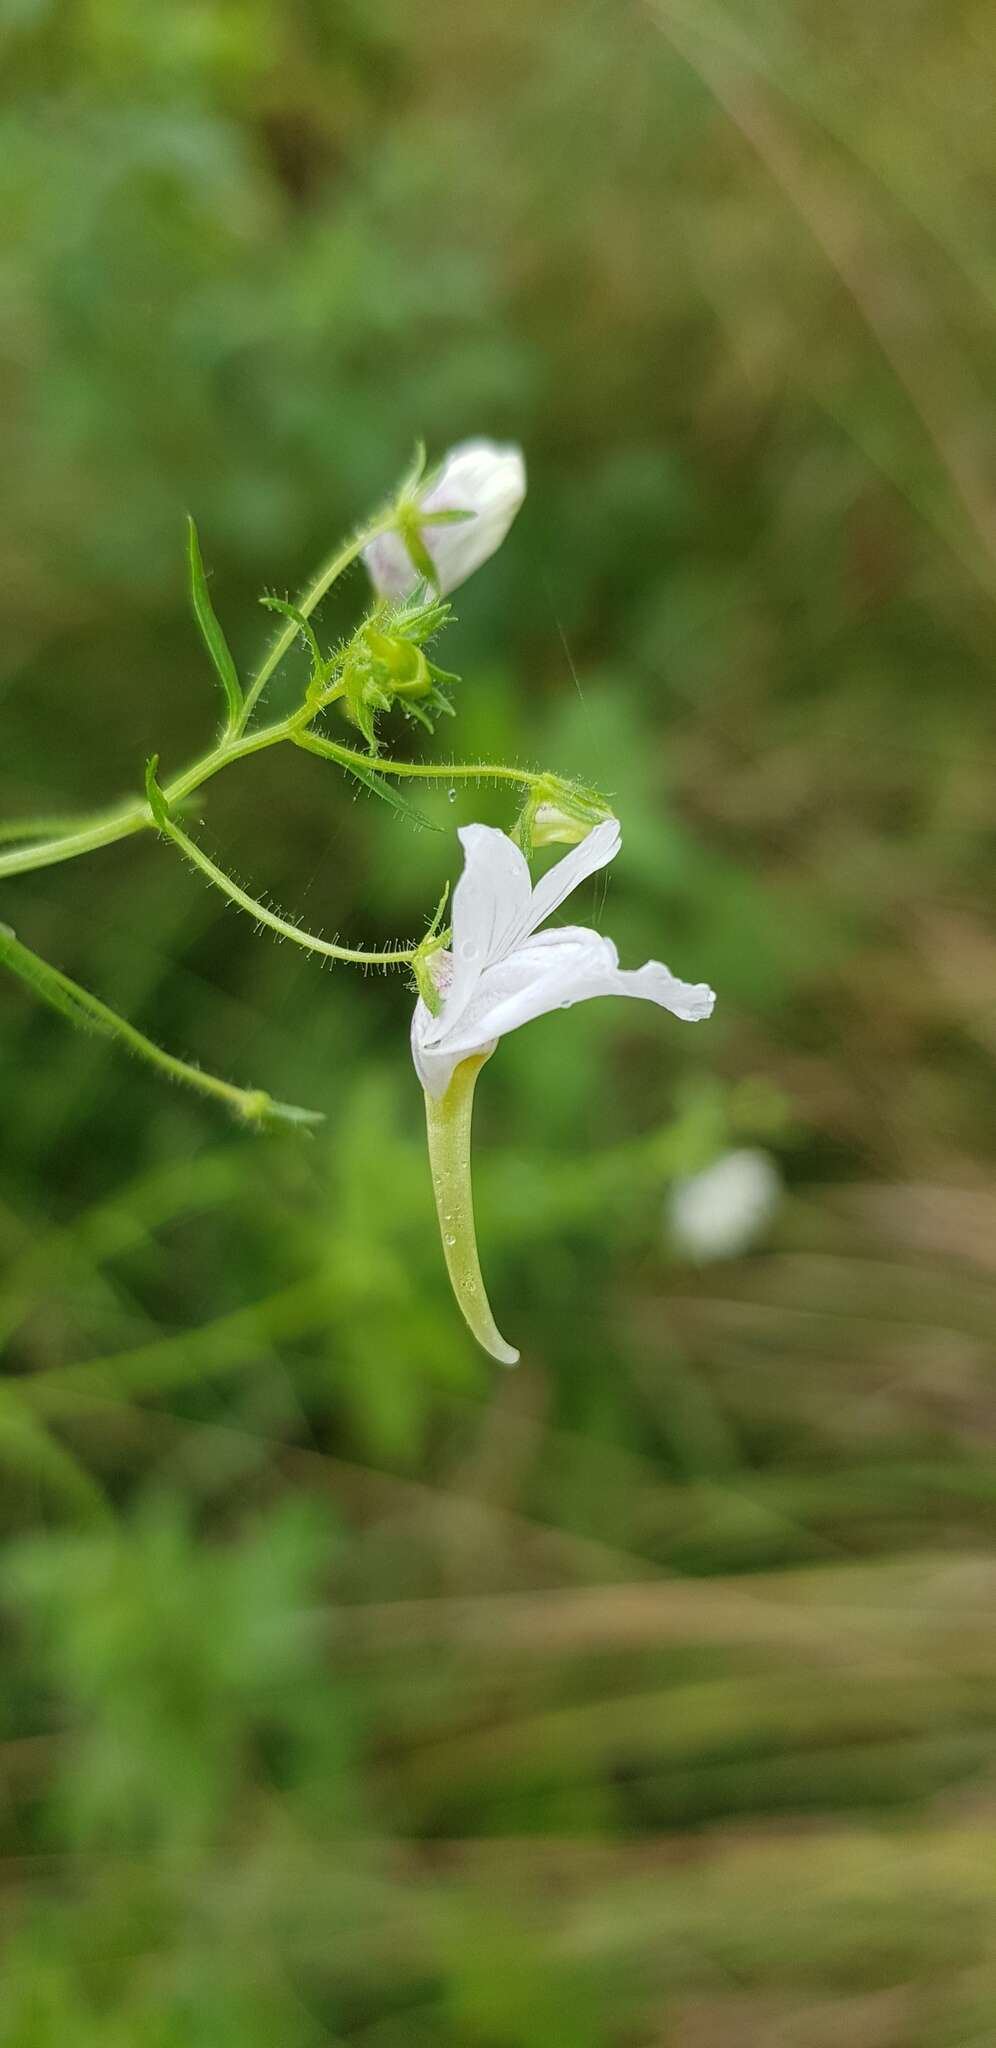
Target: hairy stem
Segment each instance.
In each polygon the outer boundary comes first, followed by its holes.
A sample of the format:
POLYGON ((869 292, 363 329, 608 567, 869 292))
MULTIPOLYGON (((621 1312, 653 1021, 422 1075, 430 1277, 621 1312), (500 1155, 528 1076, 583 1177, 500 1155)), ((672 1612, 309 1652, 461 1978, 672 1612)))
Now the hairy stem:
MULTIPOLYGON (((245 697, 240 717, 228 736, 178 776, 164 791, 167 802, 173 806, 231 763, 291 737, 297 726, 314 716, 314 706, 303 707, 289 717, 247 735, 245 727, 260 694, 290 648, 299 629, 291 620, 276 638, 245 697)), ((42 843, 19 847, 0 856, 0 878, 29 872, 109 846, 152 826, 152 814, 147 804, 130 803, 81 822, 77 830, 46 829, 42 843)), ((368 525, 327 563, 302 596, 297 610, 307 618, 338 578, 372 539, 392 525, 392 517, 385 515, 368 525)), ((330 702, 341 692, 332 690, 325 701, 330 702)), ((16 829, 18 839, 26 835, 16 829)))
POLYGON ((275 1119, 302 1122, 319 1121, 311 1113, 273 1102, 265 1091, 242 1089, 165 1051, 101 1000, 23 945, 6 926, 0 926, 0 965, 8 967, 39 998, 80 1028, 92 1030, 115 1040, 173 1080, 220 1101, 246 1121, 259 1125, 275 1119))
POLYGON ((303 749, 347 767, 375 767, 378 774, 399 778, 438 779, 474 779, 478 781, 507 781, 523 787, 534 787, 549 780, 543 773, 501 764, 485 763, 425 763, 393 760, 384 756, 371 757, 302 727, 292 734, 293 741, 303 749))
POLYGON ((505 1342, 495 1323, 484 1287, 476 1242, 471 1173, 471 1133, 474 1093, 478 1074, 490 1054, 466 1059, 457 1065, 446 1093, 438 1100, 425 1095, 428 1145, 435 1200, 447 1269, 456 1301, 473 1336, 490 1355, 503 1364, 516 1365, 520 1354, 505 1342))
POLYGON ((415 948, 374 951, 346 947, 300 929, 291 921, 253 897, 228 875, 170 818, 163 808, 156 820, 158 829, 175 844, 191 864, 240 909, 271 930, 307 950, 327 958, 365 966, 395 966, 409 964, 415 955, 415 948))
MULTIPOLYGON (((381 516, 365 527, 329 560, 299 599, 296 608, 306 620, 314 611, 332 586, 372 540, 395 524, 393 509, 390 515, 381 516)), ((278 634, 246 694, 238 730, 243 731, 257 700, 293 643, 300 628, 290 619, 278 634)))
MULTIPOLYGON (((54 864, 106 847, 153 825, 153 814, 147 802, 133 802, 85 821, 75 830, 60 833, 39 843, 16 848, 0 857, 0 879, 54 864)), ((312 713, 304 710, 249 735, 220 742, 174 779, 163 791, 167 803, 173 807, 230 764, 290 738, 297 722, 312 713)))

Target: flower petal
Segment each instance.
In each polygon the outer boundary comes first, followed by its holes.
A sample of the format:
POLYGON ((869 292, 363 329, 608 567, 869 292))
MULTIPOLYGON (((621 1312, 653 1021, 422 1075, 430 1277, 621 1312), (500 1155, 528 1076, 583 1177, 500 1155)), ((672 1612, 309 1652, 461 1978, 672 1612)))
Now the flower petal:
MULTIPOLYGON (((526 488, 525 464, 521 449, 513 444, 500 444, 478 438, 453 447, 416 497, 423 513, 460 512, 472 515, 458 522, 419 526, 419 539, 434 564, 442 594, 449 594, 486 562, 502 543, 524 499, 526 488)), ((362 555, 375 590, 382 596, 397 600, 411 593, 423 578, 398 532, 387 532, 366 545, 362 555)))
POLYGON ((685 1021, 700 1021, 710 1016, 716 997, 706 984, 691 985, 676 978, 664 964, 652 961, 635 971, 620 970, 613 942, 586 927, 571 927, 537 935, 483 973, 458 1019, 442 1032, 421 1004, 413 1021, 413 1056, 423 1087, 436 1098, 445 1090, 456 1064, 478 1052, 491 1051, 502 1036, 541 1016, 596 997, 617 995, 649 1000, 685 1021))
POLYGON ((456 1035, 460 1039, 469 1025, 481 1036, 493 1041, 541 1015, 601 996, 617 995, 649 1000, 685 1021, 701 1021, 711 1014, 715 1000, 714 992, 705 984, 690 985, 676 978, 664 964, 652 960, 637 970, 620 970, 615 944, 594 931, 575 927, 562 936, 551 932, 540 934, 514 953, 495 974, 486 976, 456 1035))
MULTIPOLYGON (((467 1050, 452 1050, 448 1039, 442 1044, 435 1042, 434 1034, 438 1035, 438 1022, 420 997, 416 1004, 411 1027, 411 1050, 416 1071, 425 1093, 436 1101, 446 1093, 456 1067, 468 1054, 467 1050)), ((486 1055, 494 1051, 497 1041, 479 1043, 471 1030, 469 1053, 486 1055)))
POLYGON ((477 438, 454 447, 420 499, 424 512, 469 511, 474 517, 456 524, 424 527, 421 536, 435 563, 442 593, 447 595, 480 567, 500 547, 525 497, 526 483, 524 459, 520 447, 477 438))
POLYGON ((618 819, 608 818, 595 827, 544 875, 533 890, 527 923, 522 932, 523 938, 536 930, 584 880, 608 864, 621 847, 621 828, 618 819))
POLYGON ((452 926, 452 977, 435 1025, 437 1040, 447 1034, 462 1014, 485 969, 500 960, 513 947, 528 917, 531 891, 528 866, 520 850, 498 829, 475 824, 462 828, 458 835, 464 850, 465 868, 454 890, 452 926))
POLYGON ((417 586, 421 579, 399 534, 388 531, 376 537, 362 550, 362 557, 372 584, 379 596, 392 600, 399 600, 409 595, 417 586))

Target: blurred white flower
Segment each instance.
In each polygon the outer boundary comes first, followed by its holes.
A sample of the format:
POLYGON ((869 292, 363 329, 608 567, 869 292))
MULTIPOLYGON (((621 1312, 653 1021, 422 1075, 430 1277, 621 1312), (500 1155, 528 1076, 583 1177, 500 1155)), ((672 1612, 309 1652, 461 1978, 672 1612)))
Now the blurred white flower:
POLYGON ((612 860, 622 844, 619 821, 611 817, 594 828, 533 887, 525 856, 501 830, 477 824, 459 830, 466 865, 453 895, 452 950, 435 954, 428 965, 442 1001, 436 1015, 420 997, 412 1025, 412 1054, 423 1086, 434 1099, 443 1096, 459 1061, 493 1051, 500 1037, 539 1016, 598 996, 619 995, 647 999, 689 1022, 708 1018, 716 1001, 711 987, 679 981, 662 963, 650 961, 636 971, 621 971, 614 943, 591 928, 564 926, 538 930, 580 883, 612 860))
POLYGON ((778 1207, 782 1191, 781 1177, 771 1157, 761 1149, 743 1148, 726 1153, 705 1170, 676 1182, 667 1200, 667 1217, 671 1238, 678 1252, 698 1263, 737 1257, 763 1236, 778 1207))
POLYGON ((526 494, 525 460, 518 445, 500 445, 485 439, 474 439, 455 446, 402 507, 401 530, 379 535, 362 553, 374 588, 383 597, 397 600, 408 595, 432 568, 441 594, 450 593, 486 562, 502 543, 526 494), (445 514, 470 515, 447 521, 445 514))

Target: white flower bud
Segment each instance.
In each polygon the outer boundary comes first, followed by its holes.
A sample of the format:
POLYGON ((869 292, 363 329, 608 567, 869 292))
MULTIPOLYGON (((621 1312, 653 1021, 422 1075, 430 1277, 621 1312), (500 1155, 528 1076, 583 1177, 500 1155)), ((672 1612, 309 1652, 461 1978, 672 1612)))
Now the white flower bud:
MULTIPOLYGON (((426 554, 435 570, 439 589, 445 595, 460 585, 496 551, 504 539, 524 499, 527 482, 521 448, 479 439, 462 443, 450 451, 438 469, 416 489, 408 510, 419 552, 426 554), (432 515, 462 513, 472 516, 436 523, 432 515)), ((422 572, 413 559, 401 530, 381 534, 362 551, 374 589, 384 598, 399 599, 408 595, 422 579, 422 572)))
POLYGON ((667 1215, 671 1239, 679 1253, 698 1264, 741 1255, 764 1234, 779 1205, 783 1187, 774 1161, 763 1150, 747 1148, 728 1152, 702 1172, 676 1182, 668 1198, 667 1215))

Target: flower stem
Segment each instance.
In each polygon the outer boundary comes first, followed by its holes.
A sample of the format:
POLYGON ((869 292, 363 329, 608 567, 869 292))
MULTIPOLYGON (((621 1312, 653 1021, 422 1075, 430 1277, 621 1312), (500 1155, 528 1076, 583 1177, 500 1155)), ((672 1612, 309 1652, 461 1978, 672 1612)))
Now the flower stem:
POLYGON ((219 867, 168 815, 163 805, 156 818, 157 828, 174 843, 189 862, 239 908, 282 938, 288 939, 307 950, 330 959, 366 966, 393 966, 409 964, 414 957, 415 948, 374 951, 346 947, 302 930, 291 921, 253 897, 219 867))
POLYGON ((495 1323, 484 1287, 476 1241, 471 1174, 471 1132, 474 1094, 477 1077, 489 1054, 468 1058, 457 1065, 445 1094, 438 1100, 425 1095, 428 1145, 435 1200, 447 1269, 456 1301, 474 1337, 490 1355, 505 1365, 516 1365, 520 1355, 502 1337, 495 1323))
MULTIPOLYGON (((64 838, 84 828, 89 828, 97 821, 92 813, 76 813, 70 816, 50 816, 23 819, 0 823, 0 844, 9 844, 42 841, 51 838, 64 838)), ((117 809, 113 815, 117 817, 121 814, 117 809)))
MULTIPOLYGON (((106 847, 153 825, 153 814, 147 802, 130 803, 82 822, 78 829, 54 835, 37 844, 16 847, 0 857, 0 879, 58 863, 106 847)), ((168 805, 175 806, 228 765, 290 738, 297 724, 312 712, 303 710, 251 734, 221 741, 173 780, 163 792, 168 805)))
MULTIPOLYGON (((172 806, 231 763, 290 737, 295 728, 315 715, 311 706, 250 734, 244 730, 258 698, 293 643, 299 629, 292 620, 278 634, 245 697, 241 714, 230 734, 187 769, 163 793, 172 806)), ((77 830, 46 829, 42 843, 17 847, 0 857, 0 878, 39 869, 109 846, 152 825, 152 815, 147 804, 131 803, 80 822, 77 830)), ((384 514, 364 528, 325 565, 302 596, 297 609, 307 619, 338 578, 371 540, 391 526, 394 517, 384 514)), ((337 688, 328 694, 327 703, 342 693, 337 688)), ((26 836, 18 829, 16 837, 26 836)))
POLYGON ((0 925, 0 964, 9 968, 43 1001, 79 1027, 113 1038, 171 1079, 218 1100, 248 1122, 261 1125, 271 1121, 312 1122, 322 1120, 309 1112, 274 1102, 265 1091, 241 1089, 165 1051, 90 992, 24 946, 6 926, 0 925))
MULTIPOLYGON (((382 515, 365 527, 329 560, 299 599, 296 608, 306 620, 314 611, 332 586, 372 540, 395 524, 394 508, 389 515, 382 515)), ((236 732, 242 732, 260 695, 293 643, 300 629, 291 619, 279 632, 245 696, 241 717, 236 732)))
POLYGON ((102 813, 90 822, 81 824, 77 829, 46 838, 40 843, 17 847, 0 856, 0 878, 32 871, 76 857, 115 843, 141 830, 152 822, 144 805, 131 803, 111 812, 102 813))
POLYGON ((401 761, 382 756, 373 758, 309 730, 299 729, 292 736, 296 744, 305 750, 335 761, 344 767, 375 768, 379 775, 425 779, 474 779, 478 781, 508 781, 523 787, 532 787, 546 782, 549 778, 542 773, 506 765, 482 762, 469 764, 401 761))

